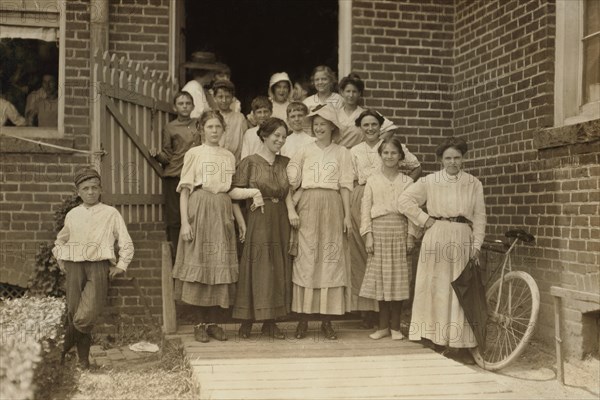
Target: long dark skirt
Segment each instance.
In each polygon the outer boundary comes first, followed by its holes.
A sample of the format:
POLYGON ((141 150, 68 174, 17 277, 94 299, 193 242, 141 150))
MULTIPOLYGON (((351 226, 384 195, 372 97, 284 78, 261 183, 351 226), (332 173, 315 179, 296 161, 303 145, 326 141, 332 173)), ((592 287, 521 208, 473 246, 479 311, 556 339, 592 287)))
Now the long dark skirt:
POLYGON ((240 264, 240 272, 233 315, 234 318, 260 320, 275 319, 286 315, 290 312, 291 302, 291 288, 292 262, 287 250, 290 233, 290 227, 286 205, 283 200, 275 203, 270 200, 265 200, 264 213, 259 210, 247 213, 247 227, 246 238, 240 264))

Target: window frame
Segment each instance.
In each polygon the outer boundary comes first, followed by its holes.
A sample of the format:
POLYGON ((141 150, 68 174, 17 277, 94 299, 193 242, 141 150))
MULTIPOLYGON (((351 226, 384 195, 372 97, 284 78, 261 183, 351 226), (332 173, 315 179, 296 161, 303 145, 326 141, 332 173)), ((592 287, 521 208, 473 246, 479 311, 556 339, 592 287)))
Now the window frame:
POLYGON ((57 28, 57 32, 59 49, 58 81, 58 119, 56 128, 50 128, 30 126, 19 127, 11 126, 1 126, 0 130, 2 134, 30 138, 63 138, 65 135, 65 113, 66 49, 66 0, 61 0, 47 1, 38 3, 36 9, 26 9, 25 13, 35 14, 35 21, 41 20, 44 21, 44 16, 48 17, 45 21, 50 21, 58 16, 58 23, 40 22, 33 23, 29 20, 25 19, 21 19, 21 24, 17 19, 11 18, 8 15, 15 10, 18 2, 10 3, 6 1, 0 9, 0 25, 7 25, 25 27, 37 27, 41 26, 57 28))
POLYGON ((556 0, 555 68, 554 115, 554 127, 567 126, 600 118, 600 100, 583 104, 583 67, 584 49, 583 44, 585 11, 585 0, 556 0))

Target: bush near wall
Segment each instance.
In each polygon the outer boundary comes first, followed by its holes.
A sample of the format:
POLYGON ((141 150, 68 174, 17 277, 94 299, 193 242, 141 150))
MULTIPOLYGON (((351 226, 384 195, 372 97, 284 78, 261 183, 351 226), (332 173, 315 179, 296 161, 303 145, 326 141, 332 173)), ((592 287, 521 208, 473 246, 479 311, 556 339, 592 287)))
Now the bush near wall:
POLYGON ((0 304, 0 398, 13 400, 41 398, 50 392, 52 385, 57 381, 62 369, 57 367, 62 349, 63 334, 61 322, 65 311, 65 304, 64 299, 48 297, 24 297, 19 299, 3 300, 0 304))

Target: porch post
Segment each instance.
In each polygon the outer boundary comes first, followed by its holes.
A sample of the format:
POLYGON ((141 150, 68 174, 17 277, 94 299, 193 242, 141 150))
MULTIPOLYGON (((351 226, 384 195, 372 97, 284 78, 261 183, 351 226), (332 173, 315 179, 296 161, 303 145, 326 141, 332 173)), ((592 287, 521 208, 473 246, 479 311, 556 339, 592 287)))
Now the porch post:
POLYGON ((108 40, 109 0, 90 0, 90 99, 90 124, 91 150, 95 153, 92 162, 99 171, 101 168, 101 156, 99 152, 101 151, 101 111, 100 91, 98 77, 99 71, 96 71, 97 67, 96 56, 102 57, 104 52, 108 49, 108 40))

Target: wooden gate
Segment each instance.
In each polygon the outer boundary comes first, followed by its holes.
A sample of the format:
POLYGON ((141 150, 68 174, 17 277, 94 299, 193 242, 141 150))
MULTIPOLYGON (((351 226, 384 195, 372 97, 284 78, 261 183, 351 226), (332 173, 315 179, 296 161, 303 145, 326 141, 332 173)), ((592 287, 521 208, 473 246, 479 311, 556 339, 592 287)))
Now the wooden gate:
POLYGON ((98 139, 100 148, 104 153, 100 165, 103 187, 103 201, 116 207, 121 213, 127 223, 162 222, 163 203, 162 194, 162 167, 149 153, 150 148, 161 148, 162 128, 168 123, 173 112, 172 97, 178 89, 177 85, 165 74, 143 68, 138 64, 106 53, 95 56, 93 87, 96 96, 93 106, 92 137, 98 139))

